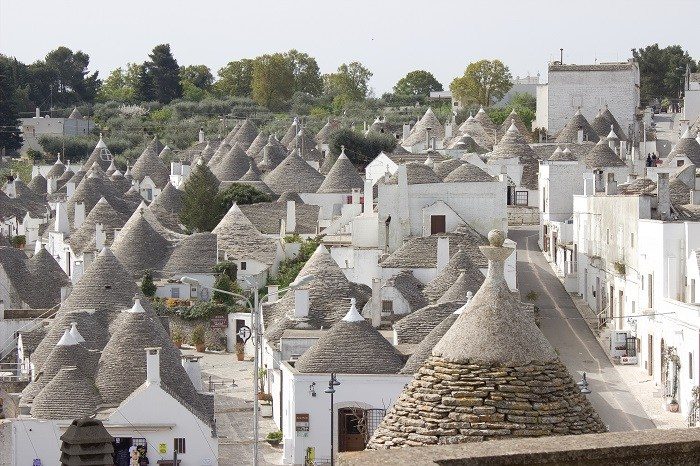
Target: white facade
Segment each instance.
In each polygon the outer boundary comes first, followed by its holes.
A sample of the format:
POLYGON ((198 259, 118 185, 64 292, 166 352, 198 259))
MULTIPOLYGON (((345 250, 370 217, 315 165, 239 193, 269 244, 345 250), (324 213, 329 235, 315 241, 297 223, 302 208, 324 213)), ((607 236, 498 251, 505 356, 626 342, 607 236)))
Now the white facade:
POLYGON ((569 119, 579 109, 590 123, 606 104, 624 131, 629 132, 630 125, 634 125, 635 113, 640 104, 640 74, 638 64, 632 60, 621 63, 604 63, 593 65, 561 65, 557 63, 549 65, 547 84, 537 87, 537 118, 534 126, 545 128, 549 135, 554 135, 564 127, 569 119))
MULTIPOLYGON (((285 362, 281 366, 284 390, 283 398, 282 429, 284 436, 284 464, 303 465, 309 448, 313 450, 313 454, 316 460, 330 459, 330 395, 324 392, 331 374, 303 374, 296 371, 290 364, 285 362), (297 421, 299 413, 303 415, 300 419, 309 419, 306 424, 297 421)), ((389 410, 405 386, 413 379, 412 375, 382 374, 373 375, 338 374, 337 378, 340 383, 335 389, 333 409, 334 413, 334 451, 339 452, 339 411, 343 408, 354 408, 360 411, 370 409, 389 410)))
POLYGON ((54 118, 47 116, 43 117, 39 116, 39 111, 37 108, 37 115, 31 118, 21 118, 20 121, 23 139, 23 144, 21 150, 23 152, 29 149, 42 150, 39 139, 42 135, 73 136, 82 136, 87 135, 95 128, 95 124, 89 119, 59 118, 54 118))

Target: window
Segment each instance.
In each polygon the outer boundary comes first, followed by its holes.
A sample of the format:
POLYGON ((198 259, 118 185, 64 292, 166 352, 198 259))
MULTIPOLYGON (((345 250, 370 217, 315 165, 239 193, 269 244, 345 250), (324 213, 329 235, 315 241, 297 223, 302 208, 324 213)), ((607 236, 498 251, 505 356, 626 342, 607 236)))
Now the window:
POLYGON ((515 202, 516 205, 522 205, 527 206, 528 204, 528 192, 526 191, 516 191, 515 202))
POLYGON ((244 261, 243 260, 240 264, 241 271, 242 270, 246 270, 247 268, 247 263, 244 261))
POLYGON ((435 234, 444 233, 446 232, 446 215, 431 215, 431 235, 435 234))
POLYGON ((677 167, 683 166, 684 164, 684 160, 677 160, 676 163, 677 167))
POLYGON ((186 453, 185 442, 185 438, 174 438, 174 448, 178 453, 182 454, 186 453))
POLYGON ((393 313, 393 301, 389 300, 382 300, 382 312, 389 313, 393 313))
POLYGON ((178 299, 180 298, 180 288, 178 287, 172 287, 171 290, 171 298, 178 299))
POLYGON ((606 229, 606 244, 609 244, 610 238, 610 230, 608 229, 606 229))
POLYGON ((634 247, 634 233, 630 233, 630 245, 633 249, 634 247))
POLYGON ((146 191, 146 199, 150 201, 153 197, 153 192, 151 188, 147 188, 146 191))

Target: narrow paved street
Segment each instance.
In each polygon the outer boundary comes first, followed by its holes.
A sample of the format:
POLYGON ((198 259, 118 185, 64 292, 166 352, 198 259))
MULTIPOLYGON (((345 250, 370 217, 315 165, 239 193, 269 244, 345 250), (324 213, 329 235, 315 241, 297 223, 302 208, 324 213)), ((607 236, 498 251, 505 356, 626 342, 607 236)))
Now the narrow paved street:
POLYGON ((592 392, 588 397, 606 425, 612 431, 625 431, 655 428, 654 424, 649 418, 612 365, 587 324, 581 317, 572 300, 550 267, 540 250, 537 241, 538 232, 535 226, 509 229, 509 238, 517 243, 517 283, 522 295, 534 290, 538 296, 536 303, 540 310, 542 331, 554 347, 574 378, 579 379, 582 372, 586 371, 592 392))

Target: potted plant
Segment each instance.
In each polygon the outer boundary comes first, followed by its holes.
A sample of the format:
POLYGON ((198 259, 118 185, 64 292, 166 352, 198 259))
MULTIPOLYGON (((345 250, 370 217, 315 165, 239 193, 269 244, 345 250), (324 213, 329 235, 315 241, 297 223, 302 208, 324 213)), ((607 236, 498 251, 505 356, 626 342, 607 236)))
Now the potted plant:
POLYGON ((245 346, 243 342, 237 342, 235 346, 235 350, 238 362, 239 361, 243 361, 245 356, 245 346))
POLYGON ((182 330, 178 327, 173 327, 171 331, 171 337, 173 342, 176 347, 176 348, 180 349, 182 346, 183 339, 183 335, 182 330))
POLYGON ((282 432, 278 430, 278 431, 269 432, 266 437, 266 442, 272 446, 278 446, 282 439, 282 432))
POLYGON ((196 326, 192 333, 191 342, 195 347, 197 352, 205 352, 205 330, 202 324, 196 326))
POLYGON ((265 392, 265 381, 267 373, 266 368, 262 367, 258 370, 258 382, 259 386, 258 395, 258 400, 264 401, 268 400, 267 395, 265 392))
POLYGON ((26 237, 23 235, 16 235, 11 238, 11 243, 15 248, 22 249, 25 247, 26 243, 26 237))
POLYGON ((679 405, 677 400, 678 386, 678 375, 680 367, 680 359, 677 354, 676 348, 671 346, 667 350, 666 362, 667 366, 667 377, 672 377, 671 382, 671 392, 670 397, 671 399, 668 405, 668 410, 675 413, 679 411, 679 405))

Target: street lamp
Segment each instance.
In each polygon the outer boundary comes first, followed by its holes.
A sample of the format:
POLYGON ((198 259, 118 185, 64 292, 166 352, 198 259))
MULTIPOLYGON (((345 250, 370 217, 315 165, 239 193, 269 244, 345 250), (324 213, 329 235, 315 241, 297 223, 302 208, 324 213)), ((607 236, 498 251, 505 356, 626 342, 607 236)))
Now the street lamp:
MULTIPOLYGON (((262 302, 270 295, 266 295, 259 303, 257 283, 252 283, 246 279, 246 280, 252 287, 254 291, 254 304, 250 302, 250 298, 243 295, 205 285, 198 280, 192 277, 183 276, 179 282, 194 286, 201 287, 238 298, 244 301, 251 311, 251 338, 253 338, 254 354, 254 379, 253 383, 254 389, 254 446, 253 465, 258 466, 258 460, 259 429, 258 412, 259 408, 257 400, 259 391, 258 377, 258 370, 260 363, 258 348, 261 348, 260 339, 259 323, 261 312, 262 302)), ((303 285, 310 281, 315 277, 312 275, 298 277, 286 288, 279 291, 287 291, 303 285)))
POLYGON ((330 395, 330 419, 331 423, 330 428, 330 445, 331 449, 330 456, 330 462, 331 466, 334 466, 334 400, 335 386, 341 385, 337 379, 335 373, 331 373, 329 382, 328 387, 324 392, 330 395))

